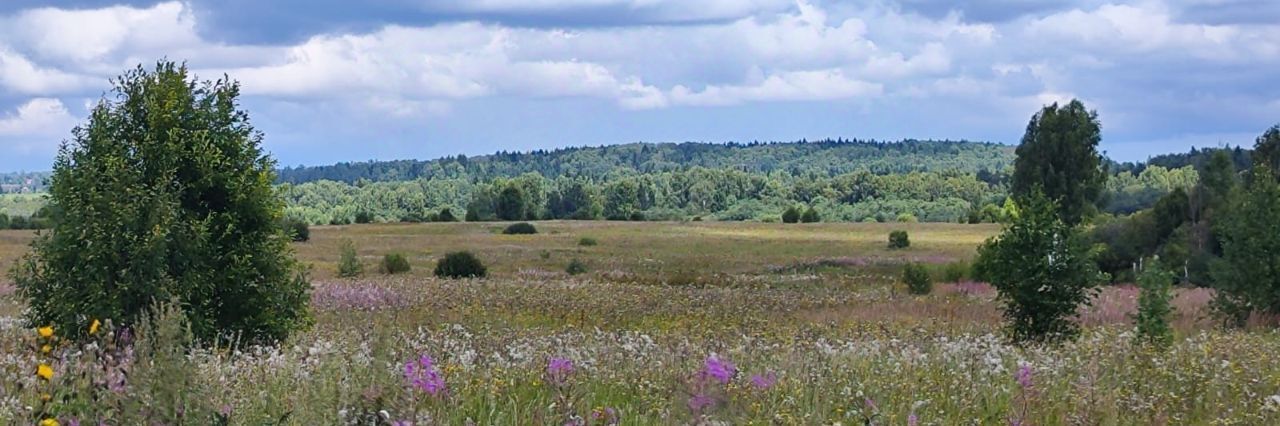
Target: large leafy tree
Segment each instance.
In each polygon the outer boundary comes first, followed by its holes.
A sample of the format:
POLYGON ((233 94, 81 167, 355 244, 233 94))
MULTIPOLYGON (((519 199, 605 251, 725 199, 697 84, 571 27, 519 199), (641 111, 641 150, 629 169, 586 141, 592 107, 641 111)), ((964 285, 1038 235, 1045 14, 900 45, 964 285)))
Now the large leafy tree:
MULTIPOLYGON (((1276 177, 1277 173, 1271 166, 1271 159, 1264 155, 1254 155, 1255 165, 1242 187, 1238 187, 1230 194, 1222 212, 1215 215, 1214 230, 1221 243, 1222 257, 1214 261, 1210 270, 1217 293, 1215 306, 1220 314, 1231 323, 1242 325, 1251 312, 1280 313, 1280 184, 1276 177)), ((1268 136, 1264 135, 1258 142, 1254 152, 1265 152, 1268 136)))
POLYGON ((1012 185, 1013 195, 1021 201, 1037 189, 1058 205, 1059 216, 1069 225, 1077 225, 1096 209, 1095 204, 1102 193, 1107 176, 1102 167, 1102 157, 1096 149, 1101 139, 1100 126, 1096 112, 1090 111, 1078 100, 1074 100, 1061 107, 1056 103, 1045 107, 1033 116, 1017 149, 1012 185))
POLYGON ((13 269, 20 292, 28 299, 30 322, 55 325, 71 336, 94 319, 110 319, 128 325, 158 301, 178 300, 196 336, 207 340, 231 332, 253 341, 279 340, 308 322, 308 282, 302 267, 292 258, 288 237, 279 225, 284 207, 273 188, 275 162, 261 151, 262 134, 251 127, 247 113, 238 107, 239 84, 227 79, 198 82, 184 66, 162 61, 152 71, 139 67, 114 80, 112 95, 94 107, 86 124, 76 128, 56 159, 49 192, 53 229, 35 240, 29 254, 13 269))

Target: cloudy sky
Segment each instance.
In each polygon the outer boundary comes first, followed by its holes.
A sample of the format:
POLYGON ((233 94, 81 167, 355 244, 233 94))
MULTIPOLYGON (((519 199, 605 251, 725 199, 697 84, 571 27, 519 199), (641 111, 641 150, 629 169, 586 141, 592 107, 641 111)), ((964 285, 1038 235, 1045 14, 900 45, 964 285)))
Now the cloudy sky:
POLYGON ((126 1, 122 2, 6 0, 0 3, 0 171, 48 169, 58 145, 109 87, 109 78, 130 67, 164 58, 187 62, 202 78, 229 75, 242 83, 244 106, 266 136, 267 147, 285 166, 371 159, 432 158, 444 155, 644 141, 735 141, 831 138, 948 138, 1016 143, 1033 111, 1047 103, 1077 97, 1099 112, 1104 128, 1104 150, 1119 160, 1141 160, 1152 154, 1220 144, 1246 144, 1280 118, 1280 0, 1153 0, 1128 2, 1088 0, 451 0, 252 0, 126 1))

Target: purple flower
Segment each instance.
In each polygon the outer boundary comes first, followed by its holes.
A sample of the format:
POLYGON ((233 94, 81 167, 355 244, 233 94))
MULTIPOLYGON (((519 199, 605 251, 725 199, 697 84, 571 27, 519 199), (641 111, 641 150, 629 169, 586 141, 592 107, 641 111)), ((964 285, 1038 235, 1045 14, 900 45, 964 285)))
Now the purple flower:
POLYGON ((422 354, 416 364, 412 361, 405 363, 404 377, 412 386, 433 396, 438 396, 445 388, 445 383, 443 378, 435 367, 432 358, 428 355, 422 354))
POLYGON ((574 372, 574 366, 572 361, 564 358, 553 357, 548 360, 548 364, 546 368, 546 374, 549 382, 558 385, 562 385, 566 383, 569 377, 574 372))
POLYGON ((758 374, 751 377, 751 382, 754 387, 759 390, 766 390, 774 386, 778 380, 775 372, 769 371, 762 375, 758 374))
POLYGON ((728 384, 736 372, 735 367, 732 363, 719 359, 717 356, 713 355, 706 358, 703 374, 713 378, 724 384, 728 384))
POLYGON ((919 422, 917 415, 914 413, 910 413, 907 420, 907 425, 910 426, 918 426, 918 422, 919 422))
POLYGON ((864 398, 864 403, 868 409, 872 412, 878 412, 878 407, 874 401, 870 398, 864 398))
POLYGON ((406 420, 397 420, 392 423, 393 426, 413 426, 413 422, 406 420))
POLYGON ((1022 364, 1016 374, 1015 378, 1018 384, 1024 389, 1030 389, 1033 385, 1033 379, 1032 381, 1033 372, 1032 367, 1028 364, 1022 364))

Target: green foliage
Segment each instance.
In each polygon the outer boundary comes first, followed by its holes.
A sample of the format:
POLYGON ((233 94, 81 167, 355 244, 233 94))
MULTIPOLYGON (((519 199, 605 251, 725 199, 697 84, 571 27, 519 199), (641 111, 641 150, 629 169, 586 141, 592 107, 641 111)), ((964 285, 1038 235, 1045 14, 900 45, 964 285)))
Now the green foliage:
POLYGON ((1156 258, 1147 262, 1138 279, 1138 284, 1140 291, 1138 302, 1138 311, 1134 318, 1137 328, 1136 339, 1141 342, 1152 344, 1163 347, 1169 345, 1172 340, 1172 331, 1168 322, 1174 310, 1171 304, 1172 296, 1172 284, 1175 277, 1156 258))
POLYGON ((1280 171, 1280 125, 1276 125, 1268 129, 1260 136, 1256 139, 1253 151, 1253 161, 1255 165, 1260 165, 1272 171, 1280 171))
POLYGON ((472 278, 485 277, 487 274, 487 269, 478 258, 468 251, 448 252, 443 258, 439 260, 434 271, 435 276, 443 278, 472 278))
POLYGON ((504 188, 499 195, 495 210, 498 219, 508 221, 525 219, 526 206, 523 191, 517 186, 512 185, 504 188))
POLYGON ((902 213, 897 216, 896 221, 902 223, 916 223, 920 220, 914 215, 909 213, 902 213))
POLYGON ((969 265, 962 261, 947 263, 943 273, 943 278, 944 282, 954 283, 964 281, 969 275, 969 265))
POLYGON ((1041 194, 1032 193, 1021 203, 1022 213, 1000 235, 989 240, 980 247, 975 267, 997 291, 999 300, 1003 305, 1010 335, 1016 341, 1054 341, 1075 336, 1078 332, 1078 326, 1070 320, 1080 306, 1088 304, 1097 287, 1105 278, 1097 269, 1089 254, 1088 247, 1079 236, 1076 228, 1065 223, 1056 212, 1056 204, 1041 194))
POLYGON ((248 341, 275 341, 308 324, 309 285, 304 268, 293 259, 281 222, 284 208, 273 187, 275 163, 261 151, 262 134, 250 126, 247 113, 238 109, 239 84, 226 80, 199 82, 189 79, 186 67, 160 62, 152 72, 139 67, 114 80, 113 96, 93 106, 87 123, 73 131, 54 164, 46 210, 54 230, 35 239, 29 253, 13 271, 14 280, 27 300, 29 319, 34 324, 51 324, 62 329, 81 330, 87 318, 110 318, 123 325, 131 325, 159 299, 177 298, 197 339, 207 342, 224 333, 238 333, 248 341))
POLYGON ((363 274, 363 266, 358 257, 357 251, 354 242, 349 239, 345 239, 340 246, 340 257, 338 265, 338 275, 341 277, 357 277, 363 274))
POLYGON ((922 295, 929 294, 932 289, 932 281, 929 271, 925 265, 914 262, 908 262, 903 265, 902 280, 911 294, 922 295))
POLYGON ((782 222, 790 224, 797 223, 800 221, 801 212, 794 206, 790 206, 782 213, 781 218, 782 222))
POLYGON ((189 391, 197 388, 196 375, 191 374, 197 363, 186 354, 193 340, 189 317, 183 314, 179 301, 175 300, 153 304, 147 312, 140 316, 137 326, 137 343, 134 348, 135 364, 148 366, 130 372, 129 383, 137 387, 136 392, 149 398, 145 405, 140 401, 134 401, 136 413, 146 413, 146 423, 159 424, 180 424, 189 418, 198 418, 210 415, 212 411, 207 398, 202 398, 199 393, 189 391))
POLYGON ((903 249, 911 247, 908 233, 904 230, 895 230, 890 232, 888 239, 888 248, 893 249, 903 249))
POLYGON ((384 255, 380 268, 381 272, 385 274, 395 274, 408 272, 411 270, 411 266, 404 255, 400 253, 389 253, 384 255))
POLYGON ((814 207, 810 206, 802 215, 799 220, 804 223, 816 223, 821 221, 821 217, 817 211, 814 207))
POLYGON ((1045 107, 1033 116, 1016 151, 1017 156, 1011 190, 1020 205, 1037 190, 1059 205, 1058 214, 1068 226, 1077 225, 1094 211, 1095 202, 1100 198, 1107 177, 1102 168, 1102 157, 1096 150, 1101 139, 1100 126, 1096 112, 1089 111, 1076 99, 1061 107, 1056 103, 1045 107))
POLYGON ((598 241, 594 238, 590 237, 581 237, 578 242, 578 246, 594 246, 598 245, 598 241))
POLYGON ((436 222, 455 222, 458 220, 454 215, 449 207, 444 207, 434 218, 436 222))
POLYGON ((578 275, 587 272, 587 266, 584 262, 577 258, 573 258, 569 263, 566 268, 566 272, 570 275, 578 275))
POLYGON ((1260 162, 1253 170, 1247 184, 1230 195, 1226 206, 1214 223, 1214 230, 1221 239, 1222 258, 1211 264, 1211 273, 1216 291, 1215 308, 1231 324, 1242 325, 1251 312, 1280 313, 1280 266, 1280 187, 1270 169, 1260 162))
POLYGON ((373 218, 372 214, 366 211, 360 211, 355 214, 354 219, 354 223, 359 224, 367 224, 372 222, 373 218))
POLYGON ((284 221, 283 228, 292 241, 297 242, 307 242, 310 238, 310 234, 309 225, 304 221, 292 218, 286 218, 284 221))
POLYGON ((537 229, 533 224, 525 222, 519 222, 507 226, 502 232, 503 234, 510 235, 528 235, 537 234, 537 229))

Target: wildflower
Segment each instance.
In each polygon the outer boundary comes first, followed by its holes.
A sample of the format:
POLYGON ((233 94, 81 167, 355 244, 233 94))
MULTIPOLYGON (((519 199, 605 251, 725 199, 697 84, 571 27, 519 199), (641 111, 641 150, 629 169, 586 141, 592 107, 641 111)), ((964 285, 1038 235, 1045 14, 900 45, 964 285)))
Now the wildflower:
POLYGON ((724 384, 728 384, 732 377, 736 373, 735 367, 731 362, 720 360, 717 356, 713 355, 706 358, 703 374, 719 381, 724 384))
POLYGON ((559 358, 553 357, 548 360, 548 364, 546 368, 546 374, 549 382, 558 385, 563 385, 568 380, 568 376, 574 371, 574 367, 572 361, 564 358, 559 358))
POLYGON ((40 426, 60 426, 60 423, 54 418, 46 418, 39 423, 40 426))
POLYGON ((918 426, 919 421, 917 415, 914 413, 910 413, 907 420, 907 425, 910 426, 918 426))
POLYGON ((46 344, 41 346, 41 352, 44 354, 48 354, 50 353, 52 348, 50 345, 46 344))
POLYGON ((434 362, 430 356, 424 354, 419 359, 416 364, 412 361, 405 364, 404 378, 413 386, 433 396, 437 396, 445 387, 445 383, 439 372, 434 366, 434 362))
POLYGON ((41 378, 47 381, 52 379, 54 372, 52 368, 48 364, 41 363, 37 368, 36 375, 41 378))
POLYGON ((762 375, 758 374, 751 377, 751 383, 757 390, 766 390, 774 386, 777 382, 777 378, 776 373, 770 371, 762 375))
POLYGON ((51 395, 47 393, 42 393, 40 399, 44 402, 48 402, 52 399, 51 395))
POLYGON ((46 327, 41 327, 37 330, 40 337, 45 338, 50 338, 54 335, 54 330, 52 326, 44 326, 46 327))
POLYGON ((89 330, 89 335, 93 335, 97 333, 100 327, 101 323, 98 319, 94 319, 90 325, 89 330))
POLYGON ((1026 389, 1031 388, 1033 384, 1032 377, 1033 372, 1030 364, 1022 364, 1014 377, 1021 388, 1026 389))

